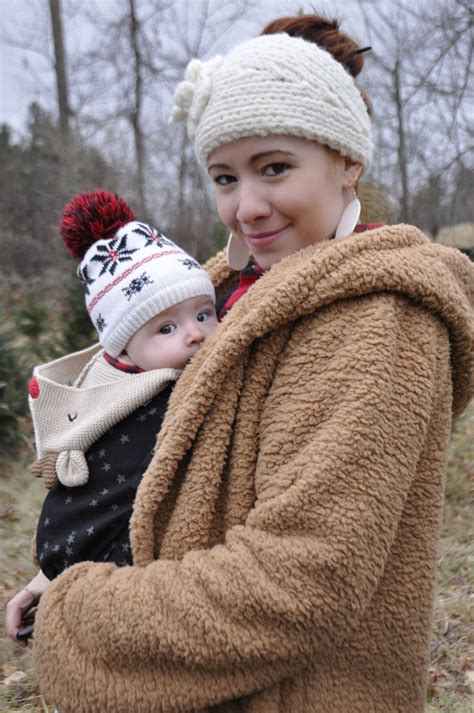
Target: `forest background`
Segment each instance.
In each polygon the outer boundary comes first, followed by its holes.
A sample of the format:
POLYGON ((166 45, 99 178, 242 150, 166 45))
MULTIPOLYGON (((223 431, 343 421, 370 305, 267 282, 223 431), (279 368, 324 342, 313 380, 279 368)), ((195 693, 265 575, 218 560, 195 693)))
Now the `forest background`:
MULTIPOLYGON (((25 387, 34 364, 89 345, 96 338, 85 311, 83 289, 75 274, 76 262, 68 257, 59 237, 58 226, 63 205, 77 192, 103 187, 123 195, 140 219, 150 222, 202 261, 224 246, 227 236, 215 213, 210 182, 195 162, 183 126, 167 124, 172 95, 191 57, 206 58, 258 33, 267 21, 279 15, 323 10, 330 17, 336 15, 344 28, 364 46, 371 46, 359 81, 372 99, 376 160, 362 188, 363 219, 416 223, 435 241, 457 247, 474 258, 474 166, 469 152, 472 108, 472 6, 469 0, 338 0, 314 4, 253 0, 0 0, 0 444, 0 529, 4 546, 1 556, 0 596, 4 602, 31 574, 28 545, 44 492, 25 467, 35 458, 25 387)), ((454 426, 447 484, 444 530, 441 543, 427 710, 463 713, 471 709, 474 688, 472 534, 472 484, 474 453, 474 411, 472 407, 454 426)), ((4 684, 0 698, 0 710, 42 710, 28 653, 18 652, 3 637, 0 650, 4 684)))

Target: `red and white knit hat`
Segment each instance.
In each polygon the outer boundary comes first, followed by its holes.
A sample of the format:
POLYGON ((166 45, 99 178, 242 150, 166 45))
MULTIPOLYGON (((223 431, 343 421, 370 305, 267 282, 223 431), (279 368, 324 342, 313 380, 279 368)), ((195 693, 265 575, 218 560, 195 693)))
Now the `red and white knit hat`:
POLYGON ((148 321, 164 310, 190 298, 206 295, 215 300, 214 288, 207 274, 196 260, 153 227, 138 221, 125 201, 116 195, 102 190, 77 195, 64 208, 61 225, 61 234, 68 250, 73 256, 83 258, 76 272, 85 285, 86 306, 104 349, 113 357, 119 356, 132 336, 148 321))

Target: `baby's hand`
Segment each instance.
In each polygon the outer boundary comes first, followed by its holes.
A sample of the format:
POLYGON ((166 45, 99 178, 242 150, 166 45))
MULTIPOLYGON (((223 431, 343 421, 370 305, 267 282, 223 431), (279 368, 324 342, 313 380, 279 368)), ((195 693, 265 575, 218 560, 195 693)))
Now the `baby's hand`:
POLYGON ((40 598, 51 582, 41 571, 31 581, 26 587, 15 594, 8 602, 6 606, 5 626, 8 636, 18 645, 22 647, 28 646, 26 641, 18 641, 17 636, 18 631, 23 625, 22 621, 25 616, 38 602, 40 598))

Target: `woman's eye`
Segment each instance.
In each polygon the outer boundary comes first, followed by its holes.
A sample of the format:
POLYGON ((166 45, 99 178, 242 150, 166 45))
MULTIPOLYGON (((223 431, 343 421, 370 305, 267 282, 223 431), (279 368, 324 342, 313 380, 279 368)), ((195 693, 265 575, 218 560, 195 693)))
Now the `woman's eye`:
POLYGON ((214 177, 213 179, 216 184, 223 187, 227 186, 236 181, 236 179, 234 176, 230 175, 222 174, 224 175, 219 175, 214 177))
POLYGON ((169 323, 164 325, 159 329, 159 333, 162 334, 170 334, 176 328, 174 324, 169 323))
POLYGON ((280 175, 289 169, 290 165, 287 163, 281 162, 276 163, 271 163, 265 167, 263 172, 265 176, 274 177, 280 175))

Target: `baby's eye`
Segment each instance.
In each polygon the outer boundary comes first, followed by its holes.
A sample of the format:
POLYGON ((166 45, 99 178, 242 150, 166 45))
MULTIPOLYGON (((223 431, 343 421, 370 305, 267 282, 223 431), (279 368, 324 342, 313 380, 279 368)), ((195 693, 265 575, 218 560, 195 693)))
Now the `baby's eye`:
POLYGON ((213 178, 213 181, 218 185, 223 187, 227 186, 236 181, 236 179, 233 175, 221 174, 223 175, 218 175, 213 178))
POLYGON ((273 177, 280 175, 289 169, 290 169, 290 164, 283 162, 277 162, 266 165, 262 173, 266 176, 273 177))
POLYGON ((197 316, 197 321, 200 322, 204 322, 208 320, 211 316, 211 310, 205 310, 200 312, 199 312, 197 316))
POLYGON ((171 323, 167 323, 160 328, 159 331, 160 334, 169 334, 173 332, 176 328, 176 326, 175 325, 171 323))

